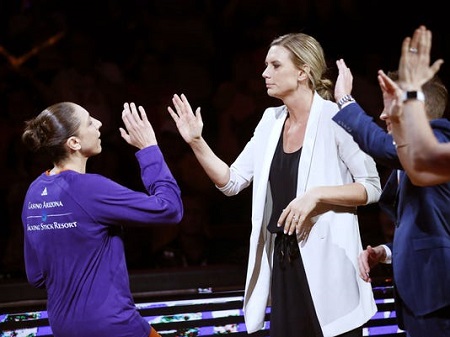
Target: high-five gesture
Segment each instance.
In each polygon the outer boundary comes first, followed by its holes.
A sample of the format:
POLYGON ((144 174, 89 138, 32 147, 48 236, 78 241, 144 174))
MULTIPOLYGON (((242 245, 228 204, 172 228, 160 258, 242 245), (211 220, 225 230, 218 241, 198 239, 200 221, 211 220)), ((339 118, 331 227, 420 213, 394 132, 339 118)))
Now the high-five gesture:
POLYGON ((430 67, 430 54, 432 42, 432 34, 430 30, 427 30, 425 26, 421 26, 416 29, 412 37, 407 37, 403 40, 399 68, 399 81, 400 87, 404 90, 420 90, 422 85, 432 78, 439 70, 444 61, 441 59, 436 60, 430 67))
POLYGON ((140 149, 153 145, 157 145, 157 142, 154 131, 152 126, 148 120, 146 113, 142 106, 138 106, 139 114, 135 104, 136 103, 124 103, 124 109, 122 113, 122 119, 125 125, 126 130, 123 128, 119 128, 122 137, 127 143, 136 147, 140 149))
POLYGON ((176 111, 173 110, 172 107, 168 107, 169 113, 175 122, 180 134, 189 145, 193 140, 201 138, 203 126, 203 122, 201 116, 200 107, 196 108, 195 116, 193 112, 189 102, 184 94, 179 95, 175 94, 172 100, 174 107, 176 111))
POLYGON ((168 111, 175 123, 180 134, 186 143, 190 146, 199 162, 211 180, 218 186, 224 186, 229 180, 230 174, 228 165, 219 158, 211 149, 202 136, 203 124, 200 112, 200 108, 197 108, 195 114, 193 112, 189 102, 184 94, 179 95, 175 94, 172 99, 175 110, 172 107, 168 107, 168 111))

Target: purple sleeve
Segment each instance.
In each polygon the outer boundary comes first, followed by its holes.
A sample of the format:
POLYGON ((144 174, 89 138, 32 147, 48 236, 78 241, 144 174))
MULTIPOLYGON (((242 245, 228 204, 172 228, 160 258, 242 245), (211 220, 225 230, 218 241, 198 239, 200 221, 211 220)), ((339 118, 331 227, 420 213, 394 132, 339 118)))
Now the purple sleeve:
POLYGON ((158 146, 153 146, 140 150, 136 154, 140 167, 142 180, 147 193, 132 190, 104 177, 94 174, 88 174, 80 180, 78 197, 83 199, 83 206, 88 214, 98 222, 107 225, 135 225, 142 226, 154 224, 175 224, 181 221, 183 214, 183 208, 179 186, 169 169, 158 146))
POLYGON ((39 264, 38 255, 34 250, 32 246, 28 241, 28 237, 25 235, 24 250, 24 255, 26 271, 27 278, 29 283, 33 286, 37 288, 45 288, 45 281, 43 276, 41 267, 39 264))

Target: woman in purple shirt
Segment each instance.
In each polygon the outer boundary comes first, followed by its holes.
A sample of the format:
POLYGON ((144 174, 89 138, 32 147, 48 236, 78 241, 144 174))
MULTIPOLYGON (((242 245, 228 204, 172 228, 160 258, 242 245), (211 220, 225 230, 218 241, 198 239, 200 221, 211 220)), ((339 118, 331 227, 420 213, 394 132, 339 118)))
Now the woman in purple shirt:
POLYGON ((120 128, 121 137, 129 144, 140 149, 135 153, 141 169, 141 178, 147 193, 131 190, 101 175, 86 173, 87 159, 101 152, 100 128, 103 124, 92 116, 82 107, 69 101, 50 106, 33 119, 27 122, 22 138, 25 144, 33 151, 41 151, 49 155, 54 164, 53 168, 41 174, 30 186, 25 197, 22 214, 24 230, 24 248, 27 279, 33 286, 46 289, 49 322, 55 337, 83 337, 87 336, 106 337, 151 337, 159 335, 140 314, 135 305, 130 289, 123 242, 120 236, 121 226, 150 226, 154 224, 176 224, 182 219, 183 209, 179 186, 166 164, 157 142, 154 131, 142 107, 136 108, 134 103, 125 103, 122 118, 126 128, 120 128))

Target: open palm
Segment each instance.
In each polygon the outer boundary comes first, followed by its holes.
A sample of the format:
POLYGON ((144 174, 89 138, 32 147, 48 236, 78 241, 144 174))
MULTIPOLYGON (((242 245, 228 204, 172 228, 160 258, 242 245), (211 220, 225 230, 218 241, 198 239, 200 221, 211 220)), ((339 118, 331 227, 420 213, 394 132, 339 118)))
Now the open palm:
POLYGON ((201 117, 200 108, 197 108, 195 114, 193 112, 188 100, 183 93, 181 96, 175 94, 172 99, 175 110, 171 107, 168 107, 168 111, 172 118, 175 122, 178 130, 180 134, 183 138, 188 144, 194 140, 200 138, 202 134, 203 122, 201 117))

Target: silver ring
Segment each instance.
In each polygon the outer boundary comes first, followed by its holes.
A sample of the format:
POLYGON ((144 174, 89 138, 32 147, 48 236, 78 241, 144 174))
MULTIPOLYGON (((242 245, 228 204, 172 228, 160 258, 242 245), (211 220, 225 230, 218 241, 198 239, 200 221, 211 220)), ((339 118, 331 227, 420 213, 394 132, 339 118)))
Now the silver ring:
POLYGON ((413 47, 410 47, 409 50, 409 52, 414 53, 414 54, 418 52, 418 49, 413 47))
POLYGON ((293 221, 298 222, 299 218, 296 216, 294 216, 293 219, 293 221))

